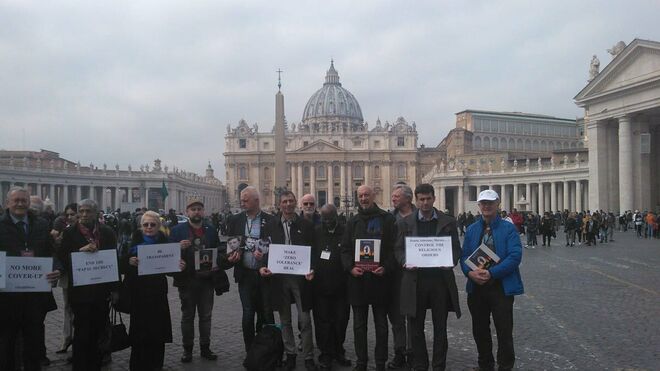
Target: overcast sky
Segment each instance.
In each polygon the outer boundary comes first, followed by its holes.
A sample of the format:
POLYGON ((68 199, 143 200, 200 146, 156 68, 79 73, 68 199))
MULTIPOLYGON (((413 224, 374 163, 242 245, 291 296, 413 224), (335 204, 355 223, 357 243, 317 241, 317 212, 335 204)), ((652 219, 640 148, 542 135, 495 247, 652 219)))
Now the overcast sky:
POLYGON ((599 56, 602 70, 612 58, 605 51, 621 39, 627 43, 636 38, 660 40, 659 1, 284 1, 48 1, 0 0, 0 149, 52 150, 75 162, 135 167, 160 158, 164 164, 203 173, 209 159, 220 179, 224 180, 224 137, 228 122, 234 126, 242 118, 268 132, 274 123, 274 95, 277 90, 277 69, 282 67, 286 117, 290 124, 299 122, 307 100, 321 85, 332 57, 343 84, 359 100, 365 120, 373 125, 377 119, 393 121, 400 115, 417 124, 420 145, 435 146, 455 124, 455 113, 468 108, 504 111, 518 111, 572 118, 582 115, 571 99, 585 86, 592 54, 599 56))

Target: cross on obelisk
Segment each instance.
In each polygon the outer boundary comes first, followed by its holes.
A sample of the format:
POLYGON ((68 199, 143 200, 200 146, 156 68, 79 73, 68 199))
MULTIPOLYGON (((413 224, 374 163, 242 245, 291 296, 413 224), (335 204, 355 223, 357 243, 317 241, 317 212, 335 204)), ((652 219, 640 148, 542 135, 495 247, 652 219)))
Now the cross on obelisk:
POLYGON ((279 68, 276 72, 278 73, 278 91, 281 90, 281 73, 283 72, 285 72, 280 69, 279 68))

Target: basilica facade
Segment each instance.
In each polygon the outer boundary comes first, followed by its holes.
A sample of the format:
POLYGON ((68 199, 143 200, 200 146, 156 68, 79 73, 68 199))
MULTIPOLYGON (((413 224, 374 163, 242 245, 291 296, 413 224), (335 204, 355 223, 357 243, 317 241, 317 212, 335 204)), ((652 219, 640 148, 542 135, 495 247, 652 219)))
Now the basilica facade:
POLYGON ((414 186, 423 175, 418 171, 417 134, 415 122, 409 123, 402 116, 391 122, 378 120, 371 126, 364 120, 359 103, 353 94, 342 86, 338 73, 332 62, 321 88, 311 96, 305 106, 301 122, 285 125, 284 143, 276 143, 275 130, 262 132, 256 124, 251 126, 243 119, 234 127, 228 126, 225 141, 226 182, 231 208, 238 208, 239 191, 249 185, 258 187, 264 207, 275 206, 275 147, 285 144, 286 170, 286 188, 293 191, 299 198, 306 193, 315 195, 318 205, 333 203, 338 207, 352 209, 357 201, 355 193, 359 185, 368 184, 375 189, 377 203, 386 209, 389 205, 391 186, 397 182, 404 182, 414 186))

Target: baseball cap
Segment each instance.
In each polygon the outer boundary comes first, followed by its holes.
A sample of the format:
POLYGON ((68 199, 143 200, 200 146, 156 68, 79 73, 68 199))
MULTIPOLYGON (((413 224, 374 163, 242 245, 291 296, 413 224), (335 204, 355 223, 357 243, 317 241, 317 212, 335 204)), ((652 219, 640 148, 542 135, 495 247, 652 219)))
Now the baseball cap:
POLYGON ((479 195, 477 200, 478 202, 483 201, 494 201, 499 199, 499 195, 493 190, 488 189, 490 190, 485 190, 479 193, 479 195))
POLYGON ((186 204, 186 209, 190 208, 192 205, 197 204, 202 205, 200 206, 204 207, 204 204, 201 198, 199 198, 194 196, 189 198, 186 204))

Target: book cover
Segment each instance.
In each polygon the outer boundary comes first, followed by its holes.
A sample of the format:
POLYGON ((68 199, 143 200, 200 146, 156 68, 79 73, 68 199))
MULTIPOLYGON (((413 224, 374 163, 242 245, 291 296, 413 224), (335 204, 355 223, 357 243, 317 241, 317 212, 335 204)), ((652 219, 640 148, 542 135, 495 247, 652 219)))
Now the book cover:
POLYGON ((195 252, 195 270, 202 272, 211 271, 212 269, 217 267, 217 248, 212 248, 210 249, 202 249, 195 252))
POLYGON ((465 263, 473 270, 478 268, 483 269, 487 269, 497 264, 500 260, 499 256, 489 248, 489 247, 482 243, 466 260, 465 263))
POLYGON ((380 264, 380 249, 381 241, 377 239, 358 239, 355 243, 355 266, 367 271, 374 271, 380 264))

